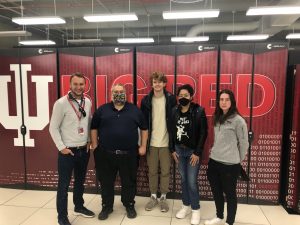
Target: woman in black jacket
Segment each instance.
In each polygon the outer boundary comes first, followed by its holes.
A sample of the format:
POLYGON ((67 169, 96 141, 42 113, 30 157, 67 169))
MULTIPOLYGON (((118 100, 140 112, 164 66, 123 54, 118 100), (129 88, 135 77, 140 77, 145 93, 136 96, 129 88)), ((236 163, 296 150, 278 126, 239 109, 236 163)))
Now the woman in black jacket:
POLYGON ((191 224, 198 225, 200 222, 199 190, 197 180, 200 167, 200 159, 204 146, 207 135, 207 120, 204 109, 197 104, 192 102, 194 91, 190 85, 186 84, 178 88, 177 94, 179 105, 173 108, 171 116, 172 125, 171 146, 173 158, 178 165, 179 172, 181 176, 182 188, 182 200, 183 204, 181 209, 176 213, 176 217, 180 219, 184 218, 189 212, 191 207, 192 211, 191 224))

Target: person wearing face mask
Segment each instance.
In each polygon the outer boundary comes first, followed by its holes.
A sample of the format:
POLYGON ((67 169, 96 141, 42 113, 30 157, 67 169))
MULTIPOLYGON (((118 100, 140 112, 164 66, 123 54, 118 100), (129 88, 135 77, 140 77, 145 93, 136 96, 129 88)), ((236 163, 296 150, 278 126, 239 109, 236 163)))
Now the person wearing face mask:
POLYGON ((182 202, 183 204, 181 208, 176 214, 176 218, 183 219, 192 211, 191 220, 191 224, 195 225, 200 223, 200 215, 199 190, 197 180, 200 167, 201 154, 203 150, 205 141, 207 137, 207 120, 204 108, 195 103, 192 102, 194 91, 192 87, 188 84, 178 87, 177 95, 179 104, 172 109, 171 120, 173 125, 170 137, 171 139, 171 149, 173 158, 178 165, 178 169, 181 177, 182 191, 182 202))
POLYGON ((141 111, 134 105, 126 101, 126 91, 124 85, 120 84, 114 84, 111 90, 112 101, 99 107, 94 113, 91 124, 91 148, 94 152, 95 164, 98 179, 101 186, 102 210, 98 216, 98 220, 104 220, 108 218, 109 214, 113 212, 114 196, 114 183, 118 172, 121 179, 121 200, 126 210, 128 218, 135 218, 137 214, 134 207, 135 202, 137 171, 137 154, 144 155, 146 152, 146 146, 148 134, 148 129, 146 121, 141 111), (138 128, 141 130, 140 135, 141 144, 138 146, 139 133, 138 128))

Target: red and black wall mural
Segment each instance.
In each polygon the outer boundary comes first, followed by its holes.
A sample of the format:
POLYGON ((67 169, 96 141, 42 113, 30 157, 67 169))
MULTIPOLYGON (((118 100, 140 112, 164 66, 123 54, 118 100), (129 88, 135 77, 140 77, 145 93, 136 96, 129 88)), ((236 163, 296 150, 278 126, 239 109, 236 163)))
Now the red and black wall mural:
POLYGON ((24 137, 26 171, 27 185, 33 188, 40 186, 45 187, 51 187, 57 179, 56 169, 57 170, 56 162, 57 160, 57 150, 54 145, 48 131, 49 127, 49 121, 52 111, 52 107, 57 98, 57 74, 56 53, 56 49, 44 49, 42 53, 40 49, 34 48, 36 49, 21 49, 20 54, 20 60, 22 81, 23 111, 24 124, 26 127, 26 133, 24 137))
POLYGON ((21 50, 17 49, 9 49, 5 50, 0 50, 0 101, 2 106, 0 112, 0 142, 2 157, 0 157, 0 181, 1 185, 24 187, 26 182, 25 171, 25 151, 22 134, 20 128, 24 121, 22 117, 21 98, 21 81, 22 77, 20 71, 20 59, 19 55, 21 50))
MULTIPOLYGON (((253 52, 254 44, 232 44, 230 45, 221 45, 220 54, 220 65, 219 88, 220 90, 224 89, 228 89, 232 90, 235 94, 238 109, 240 113, 245 119, 248 126, 248 130, 250 130, 251 123, 250 118, 250 106, 251 92, 253 64, 253 52)), ((240 199, 245 200, 247 196, 247 182, 238 182, 237 190, 237 194, 240 199)), ((249 163, 247 159, 242 162, 245 169, 249 163)))
MULTIPOLYGON (((243 163, 244 168, 248 171, 251 179, 250 183, 244 182, 238 182, 238 193, 239 201, 257 202, 268 204, 278 203, 279 199, 281 154, 282 154, 283 115, 287 60, 287 47, 285 43, 262 43, 255 44, 161 46, 117 47, 89 47, 46 49, 25 48, 9 50, 0 50, 0 99, 1 103, 0 118, 0 143, 2 154, 6 156, 0 158, 0 186, 25 187, 35 189, 55 189, 57 184, 57 150, 49 135, 48 128, 53 105, 56 100, 68 92, 69 88, 69 78, 71 74, 78 71, 84 73, 87 79, 85 94, 89 96, 93 104, 93 111, 101 105, 110 101, 111 97, 110 89, 113 84, 120 83, 124 84, 126 88, 128 101, 135 103, 139 106, 141 100, 151 89, 149 77, 152 72, 157 71, 165 72, 168 79, 167 90, 174 93, 177 86, 187 83, 191 84, 195 90, 194 101, 203 106, 207 115, 209 127, 209 133, 202 159, 201 169, 199 175, 200 194, 202 199, 212 199, 209 185, 206 177, 206 172, 210 149, 213 141, 212 116, 214 111, 217 91, 224 88, 228 88, 234 91, 240 113, 247 120, 248 128, 253 131, 254 137, 247 160, 243 163)), ((138 195, 149 195, 146 160, 141 156, 138 174, 138 195)), ((97 185, 94 168, 94 162, 91 156, 86 183, 87 191, 94 192, 97 185)), ((181 189, 177 169, 173 165, 170 185, 170 190, 176 194, 180 193, 181 189)), ((295 116, 299 119, 299 106, 295 116)), ((116 181, 116 190, 120 182, 116 181)), ((295 159, 300 157, 295 155, 295 159)))
MULTIPOLYGON (((58 50, 58 59, 59 67, 58 65, 59 73, 59 82, 60 80, 59 90, 60 96, 67 94, 69 90, 69 80, 72 73, 76 72, 80 72, 84 74, 86 79, 86 85, 84 94, 90 99, 93 104, 92 109, 93 113, 95 109, 95 91, 94 78, 95 80, 94 71, 94 48, 84 47, 78 47, 76 48, 62 48, 58 50)), ((94 190, 96 186, 95 179, 96 181, 96 177, 94 169, 94 161, 92 156, 90 159, 86 176, 85 187, 88 190, 94 190)), ((71 182, 71 188, 73 183, 71 182)))
MULTIPOLYGON (((208 181, 206 176, 206 172, 209 158, 209 150, 212 146, 213 142, 213 133, 212 116, 214 112, 217 87, 217 77, 218 55, 218 45, 203 45, 199 46, 195 45, 189 46, 177 46, 177 68, 176 85, 179 86, 188 83, 194 88, 195 92, 193 100, 197 103, 205 108, 209 127, 208 136, 202 156, 201 163, 200 172, 198 177, 200 185, 200 194, 202 198, 212 198, 208 181)), ((176 174, 176 192, 181 192, 181 185, 179 173, 177 169, 176 174)))
MULTIPOLYGON (((140 106, 142 98, 150 92, 152 88, 152 84, 150 82, 150 76, 153 72, 157 71, 162 72, 167 75, 167 84, 166 88, 169 92, 174 93, 175 75, 175 46, 145 46, 143 47, 137 47, 136 54, 136 75, 137 105, 140 106)), ((143 195, 148 195, 149 191, 148 172, 147 162, 145 157, 140 157, 139 164, 137 183, 137 191, 143 195)), ((173 179, 170 179, 170 190, 173 190, 173 179)), ((174 165, 172 165, 171 171, 174 171, 174 165)))
POLYGON ((277 203, 279 199, 280 177, 280 166, 282 150, 282 140, 285 97, 287 58, 287 46, 282 43, 274 43, 270 44, 255 44, 254 65, 253 103, 252 128, 254 135, 254 139, 251 146, 250 177, 252 177, 249 189, 249 197, 251 201, 265 203, 269 202, 277 203))
POLYGON ((300 157, 300 115, 299 113, 300 107, 300 52, 298 49, 293 51, 289 52, 289 65, 287 75, 287 93, 285 113, 286 120, 284 129, 285 129, 284 135, 285 141, 283 147, 283 153, 281 173, 284 178, 282 187, 281 188, 281 198, 283 205, 289 213, 300 213, 300 181, 299 177, 300 173, 300 167, 299 163, 300 157))

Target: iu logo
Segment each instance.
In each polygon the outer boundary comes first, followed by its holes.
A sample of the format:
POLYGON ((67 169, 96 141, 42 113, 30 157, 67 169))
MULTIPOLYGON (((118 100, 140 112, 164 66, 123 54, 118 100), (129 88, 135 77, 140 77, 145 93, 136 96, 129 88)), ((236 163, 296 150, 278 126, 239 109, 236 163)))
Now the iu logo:
MULTIPOLYGON (((27 132, 25 136, 25 146, 30 147, 34 147, 34 139, 30 139, 30 130, 41 130, 48 124, 49 120, 49 107, 48 84, 49 82, 53 82, 53 76, 32 76, 31 79, 32 82, 36 83, 37 115, 36 117, 30 117, 29 115, 27 75, 27 71, 31 71, 31 64, 21 64, 22 77, 23 96, 24 118, 24 122, 27 128, 27 132)), ((21 90, 20 73, 20 69, 19 64, 10 64, 10 70, 14 71, 15 77, 16 102, 17 116, 9 116, 8 93, 8 87, 7 83, 11 81, 11 75, 0 76, 0 100, 2 109, 0 111, 0 123, 7 129, 18 129, 18 137, 14 139, 14 146, 23 146, 23 140, 22 135, 20 129, 22 123, 21 98, 21 90)))

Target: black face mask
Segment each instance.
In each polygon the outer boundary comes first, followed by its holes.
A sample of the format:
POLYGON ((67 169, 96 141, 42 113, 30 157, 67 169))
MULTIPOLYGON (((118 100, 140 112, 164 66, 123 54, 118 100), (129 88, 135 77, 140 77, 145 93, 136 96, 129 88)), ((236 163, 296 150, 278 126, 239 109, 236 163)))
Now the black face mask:
POLYGON ((190 103, 190 99, 185 98, 181 98, 178 100, 180 105, 182 106, 186 106, 190 103))

